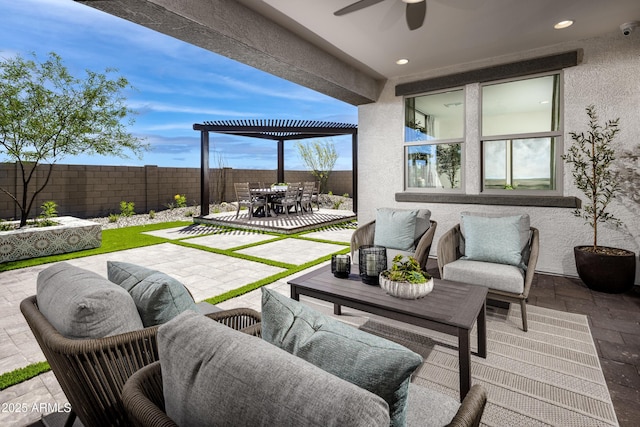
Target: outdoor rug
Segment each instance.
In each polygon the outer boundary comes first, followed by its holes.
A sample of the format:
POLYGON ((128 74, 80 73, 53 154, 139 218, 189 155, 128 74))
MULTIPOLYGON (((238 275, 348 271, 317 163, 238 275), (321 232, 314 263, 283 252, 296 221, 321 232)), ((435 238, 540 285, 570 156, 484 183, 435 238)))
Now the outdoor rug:
MULTIPOLYGON (((608 389, 600 365, 586 316, 528 305, 529 332, 522 332, 519 306, 512 304, 511 310, 491 308, 487 310, 488 354, 486 360, 472 354, 472 382, 481 384, 487 389, 488 399, 482 420, 482 426, 554 426, 577 427, 618 425, 608 389)), ((414 374, 413 381, 418 384, 433 388, 453 397, 459 397, 457 338, 452 336, 396 322, 384 324, 374 320, 368 320, 361 329, 397 342, 422 355, 425 361, 414 374)), ((475 327, 472 336, 472 351, 476 350, 475 327)))

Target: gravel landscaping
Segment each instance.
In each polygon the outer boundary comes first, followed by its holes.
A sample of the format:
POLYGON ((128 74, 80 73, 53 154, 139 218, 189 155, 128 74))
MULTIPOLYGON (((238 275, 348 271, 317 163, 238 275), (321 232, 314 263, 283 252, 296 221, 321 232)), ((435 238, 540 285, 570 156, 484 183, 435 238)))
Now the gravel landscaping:
MULTIPOLYGON (((117 221, 113 221, 110 217, 101 217, 88 219, 102 225, 103 229, 108 229, 150 224, 177 221, 191 221, 192 216, 200 216, 200 206, 187 206, 189 207, 168 209, 155 212, 152 216, 150 213, 138 214, 127 217, 121 216, 117 216, 117 221)), ((322 194, 320 197, 320 206, 324 209, 352 210, 353 206, 351 198, 341 196, 322 194)), ((235 212, 238 206, 234 203, 224 203, 210 205, 210 213, 227 212, 235 212)))

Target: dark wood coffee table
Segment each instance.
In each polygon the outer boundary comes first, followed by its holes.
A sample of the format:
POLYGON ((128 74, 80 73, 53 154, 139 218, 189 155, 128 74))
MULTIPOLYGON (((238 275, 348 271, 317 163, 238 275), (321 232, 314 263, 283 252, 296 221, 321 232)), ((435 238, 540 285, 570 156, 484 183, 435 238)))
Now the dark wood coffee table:
POLYGON ((460 398, 462 402, 471 386, 471 365, 470 332, 477 319, 478 350, 477 355, 486 359, 487 349, 486 322, 486 303, 487 287, 434 279, 434 290, 425 297, 417 300, 405 300, 390 296, 378 286, 373 286, 362 283, 358 274, 351 274, 347 280, 334 277, 329 266, 325 266, 289 281, 291 288, 291 298, 299 300, 300 294, 334 303, 334 314, 340 314, 342 305, 373 314, 453 335, 458 337, 458 344, 460 375, 460 398))

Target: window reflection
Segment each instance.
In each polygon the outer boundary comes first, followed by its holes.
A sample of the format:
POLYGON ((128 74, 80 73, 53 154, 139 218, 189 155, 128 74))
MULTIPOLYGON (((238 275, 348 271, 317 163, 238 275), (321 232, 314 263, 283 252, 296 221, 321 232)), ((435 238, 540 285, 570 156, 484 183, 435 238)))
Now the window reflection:
POLYGON ((427 144, 407 147, 407 182, 409 188, 453 189, 460 188, 461 181, 460 177, 461 169, 461 144, 427 144))

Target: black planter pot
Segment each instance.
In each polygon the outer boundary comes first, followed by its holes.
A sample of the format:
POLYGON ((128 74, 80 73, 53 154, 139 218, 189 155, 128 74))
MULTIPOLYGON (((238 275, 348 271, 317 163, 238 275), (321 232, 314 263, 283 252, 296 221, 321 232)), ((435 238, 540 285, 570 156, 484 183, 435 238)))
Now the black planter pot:
POLYGON ((635 279, 635 253, 630 251, 623 251, 627 253, 620 255, 613 255, 589 252, 584 250, 590 246, 577 246, 573 248, 578 275, 581 279, 589 288, 600 292, 613 293, 620 293, 628 291, 633 287, 635 279))

